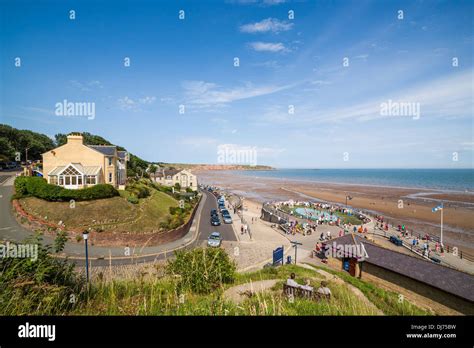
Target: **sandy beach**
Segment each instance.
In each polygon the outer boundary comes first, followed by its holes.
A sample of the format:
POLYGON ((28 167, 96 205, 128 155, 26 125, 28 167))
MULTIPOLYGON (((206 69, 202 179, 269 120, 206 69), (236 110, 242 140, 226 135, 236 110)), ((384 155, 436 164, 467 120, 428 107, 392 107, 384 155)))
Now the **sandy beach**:
POLYGON ((457 247, 469 253, 474 255, 474 195, 432 190, 340 184, 324 183, 270 178, 254 176, 241 175, 237 172, 221 171, 198 171, 197 174, 201 183, 214 185, 224 188, 255 202, 261 203, 268 201, 295 199, 303 200, 314 199, 344 204, 346 195, 352 196, 352 200, 348 200, 348 205, 356 208, 378 213, 384 216, 390 223, 405 224, 409 230, 422 234, 440 235, 440 214, 430 211, 443 199, 444 203, 444 244, 457 247))

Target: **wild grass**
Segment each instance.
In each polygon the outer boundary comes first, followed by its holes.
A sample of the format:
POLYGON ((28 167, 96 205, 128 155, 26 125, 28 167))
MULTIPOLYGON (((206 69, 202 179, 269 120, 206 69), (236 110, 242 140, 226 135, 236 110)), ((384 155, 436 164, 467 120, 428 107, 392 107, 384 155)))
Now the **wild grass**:
MULTIPOLYGON (((375 315, 377 311, 351 290, 346 284, 328 280, 328 286, 332 292, 331 300, 314 300, 299 298, 289 299, 283 292, 283 284, 291 273, 295 273, 297 282, 303 283, 308 280, 315 290, 324 277, 314 270, 294 265, 288 265, 242 274, 235 273, 235 265, 221 249, 196 249, 181 252, 156 274, 139 273, 135 278, 119 280, 113 278, 106 280, 103 276, 94 278, 89 286, 85 286, 83 277, 64 261, 51 258, 48 248, 40 247, 38 261, 15 258, 5 258, 0 260, 0 315, 7 315, 375 315), (239 301, 232 300, 227 291, 230 287, 268 279, 276 280, 274 286, 262 292, 251 292, 246 299, 239 301)), ((399 303, 397 294, 385 291, 373 285, 339 272, 325 269, 361 290, 372 303, 386 314, 393 315, 412 315, 429 314, 405 301, 399 303)))
POLYGON ((324 270, 337 276, 345 281, 361 290, 368 299, 370 301, 386 315, 405 315, 409 316, 420 315, 430 315, 431 313, 411 303, 402 297, 397 293, 385 290, 370 283, 357 278, 353 277, 346 273, 333 270, 325 267, 324 270))

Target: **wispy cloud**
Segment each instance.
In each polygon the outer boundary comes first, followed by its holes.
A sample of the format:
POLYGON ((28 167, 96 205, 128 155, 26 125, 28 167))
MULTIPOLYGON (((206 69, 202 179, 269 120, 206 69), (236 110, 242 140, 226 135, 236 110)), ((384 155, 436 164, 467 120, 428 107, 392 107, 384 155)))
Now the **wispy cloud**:
POLYGON ((71 86, 84 92, 88 92, 93 90, 94 89, 102 89, 103 87, 102 83, 101 82, 97 80, 93 80, 88 82, 82 82, 75 80, 70 80, 69 82, 71 86))
POLYGON ((358 104, 327 110, 322 110, 311 115, 307 115, 307 121, 315 120, 322 121, 335 122, 350 119, 357 121, 365 121, 381 119, 387 116, 381 116, 381 103, 387 102, 388 99, 398 102, 415 103, 419 103, 421 111, 421 118, 430 117, 428 118, 438 117, 447 119, 451 119, 465 117, 472 117, 472 111, 474 108, 474 103, 472 99, 473 87, 472 85, 473 73, 472 69, 467 71, 461 72, 425 82, 419 85, 382 96, 358 104))
POLYGON ((275 93, 292 87, 292 85, 287 85, 279 86, 273 85, 255 86, 251 83, 247 83, 243 86, 227 89, 225 89, 214 83, 202 81, 186 81, 182 84, 184 91, 184 97, 187 105, 189 104, 200 107, 206 107, 218 105, 224 105, 235 101, 257 97, 275 93))
POLYGON ((127 96, 124 97, 117 100, 118 106, 121 110, 128 111, 126 110, 132 111, 136 111, 140 110, 140 107, 145 105, 149 105, 153 104, 156 100, 156 97, 152 96, 146 96, 141 98, 135 99, 135 100, 127 96))
POLYGON ((248 45, 254 50, 260 52, 285 52, 289 50, 282 44, 284 43, 259 42, 253 42, 248 45))
POLYGON ((278 33, 283 31, 287 31, 291 29, 294 23, 290 23, 273 18, 268 18, 259 22, 251 23, 240 26, 240 31, 246 33, 264 33, 269 32, 278 33))

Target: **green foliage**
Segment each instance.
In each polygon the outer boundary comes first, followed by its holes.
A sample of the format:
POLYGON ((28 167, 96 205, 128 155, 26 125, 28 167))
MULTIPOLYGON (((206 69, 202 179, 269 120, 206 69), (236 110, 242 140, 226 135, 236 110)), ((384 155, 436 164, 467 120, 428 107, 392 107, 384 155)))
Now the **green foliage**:
POLYGON ((55 144, 52 139, 45 135, 27 130, 19 130, 7 125, 0 124, 0 160, 13 161, 15 158, 15 152, 20 152, 21 156, 21 160, 25 160, 25 149, 28 149, 28 160, 36 160, 41 159, 41 154, 53 148, 55 144))
POLYGON ((127 201, 133 204, 137 204, 139 203, 139 199, 135 196, 134 195, 130 195, 127 199, 127 201))
POLYGON ((58 230, 56 237, 54 241, 54 249, 55 253, 59 253, 63 251, 66 243, 68 239, 66 231, 60 230, 59 232, 58 230))
POLYGON ((4 257, 0 258, 0 314, 5 315, 49 315, 70 310, 74 304, 73 298, 79 298, 84 283, 83 279, 74 272, 74 265, 50 256, 50 248, 42 245, 41 237, 34 236, 23 243, 37 247, 37 258, 4 257))
POLYGON ((209 293, 217 289, 222 288, 223 284, 233 283, 235 277, 236 265, 229 257, 225 250, 218 248, 197 248, 189 251, 180 250, 175 253, 176 259, 169 261, 167 268, 168 273, 172 275, 179 275, 178 290, 190 290, 196 293, 209 293))
POLYGON ((127 176, 130 177, 147 177, 149 176, 146 170, 148 168, 149 162, 146 161, 132 154, 130 154, 130 159, 127 163, 127 176))
MULTIPOLYGON (((96 135, 86 132, 76 132, 82 134, 84 144, 89 145, 114 145, 107 140, 100 136, 96 135)), ((55 135, 55 138, 57 146, 61 146, 67 143, 67 134, 66 134, 59 133, 55 135)), ((124 147, 117 146, 117 150, 121 151, 125 151, 124 147)))
POLYGON ((56 185, 47 184, 46 180, 40 177, 30 177, 20 176, 15 179, 15 183, 16 197, 28 196, 28 195, 50 201, 70 201, 68 200, 83 201, 107 198, 109 198, 120 195, 119 193, 113 186, 106 184, 98 184, 87 188, 74 190, 66 189, 56 185))
POLYGON ((174 186, 176 190, 177 189, 179 192, 181 189, 181 185, 178 183, 177 182, 174 186))
POLYGON ((125 190, 129 192, 137 198, 145 198, 149 196, 150 196, 151 192, 149 188, 146 183, 140 181, 138 182, 131 182, 133 183, 127 185, 125 190))

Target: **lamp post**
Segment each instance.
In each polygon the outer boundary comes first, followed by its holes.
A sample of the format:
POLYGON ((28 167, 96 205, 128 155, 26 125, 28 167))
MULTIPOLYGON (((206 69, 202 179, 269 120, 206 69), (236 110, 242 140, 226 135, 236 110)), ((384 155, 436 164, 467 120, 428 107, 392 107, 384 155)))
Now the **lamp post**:
POLYGON ((86 268, 86 275, 87 283, 89 283, 89 271, 88 254, 88 234, 89 232, 87 230, 83 232, 83 238, 85 242, 85 246, 86 268))

